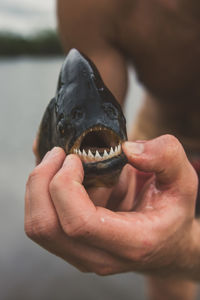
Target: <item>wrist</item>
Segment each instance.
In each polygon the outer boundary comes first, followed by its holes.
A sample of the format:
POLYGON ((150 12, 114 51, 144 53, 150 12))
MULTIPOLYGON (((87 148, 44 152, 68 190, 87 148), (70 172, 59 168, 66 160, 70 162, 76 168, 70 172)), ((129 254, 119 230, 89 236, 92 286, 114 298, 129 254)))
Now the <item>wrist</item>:
POLYGON ((188 267, 188 272, 193 280, 198 281, 200 281, 200 224, 199 219, 194 219, 192 228, 191 237, 190 255, 191 259, 190 263, 188 267))
POLYGON ((162 274, 155 274, 155 277, 162 278, 166 279, 179 280, 200 281, 200 223, 197 219, 193 219, 187 230, 186 228, 182 234, 182 237, 180 237, 179 242, 177 241, 173 248, 174 250, 173 260, 169 263, 162 274))
POLYGON ((180 277, 191 280, 196 281, 200 281, 200 224, 198 220, 194 219, 189 233, 189 237, 186 245, 182 248, 183 250, 183 254, 184 255, 180 256, 179 267, 180 273, 180 277))
POLYGON ((191 300, 195 298, 196 294, 196 286, 193 282, 169 277, 170 278, 161 278, 149 277, 148 280, 148 289, 149 299, 154 300, 161 300, 159 299, 166 300, 175 300, 179 299, 184 300, 191 300))

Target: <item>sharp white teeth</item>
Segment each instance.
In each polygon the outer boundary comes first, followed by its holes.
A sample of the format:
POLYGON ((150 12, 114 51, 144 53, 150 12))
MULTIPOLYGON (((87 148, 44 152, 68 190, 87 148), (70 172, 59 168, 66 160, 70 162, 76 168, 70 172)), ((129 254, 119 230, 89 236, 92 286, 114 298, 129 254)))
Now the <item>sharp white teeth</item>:
POLYGON ((87 154, 83 148, 83 156, 87 156, 87 154))
POLYGON ((73 152, 74 153, 79 155, 82 160, 83 161, 87 163, 92 162, 109 159, 115 156, 120 155, 121 151, 121 144, 117 145, 119 146, 111 147, 109 152, 106 151, 108 150, 104 150, 104 153, 100 154, 98 150, 97 149, 94 155, 91 151, 92 150, 88 150, 87 153, 83 148, 82 152, 80 149, 74 149, 73 152))
POLYGON ((90 158, 94 158, 94 157, 91 151, 89 149, 88 154, 88 155, 90 158))
POLYGON ((113 155, 114 153, 113 148, 111 147, 109 155, 113 155))
POLYGON ((106 150, 104 150, 103 158, 107 158, 109 156, 106 150))
POLYGON ((95 158, 100 159, 102 158, 97 149, 96 152, 95 158))

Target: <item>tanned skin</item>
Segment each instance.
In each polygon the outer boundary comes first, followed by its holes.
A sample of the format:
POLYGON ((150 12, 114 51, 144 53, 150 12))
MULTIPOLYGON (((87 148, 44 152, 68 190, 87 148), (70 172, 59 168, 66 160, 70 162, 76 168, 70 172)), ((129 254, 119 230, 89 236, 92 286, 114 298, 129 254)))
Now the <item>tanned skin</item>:
MULTIPOLYGON (((66 52, 71 48, 75 47, 82 51, 92 58, 100 71, 104 81, 121 103, 123 103, 127 87, 127 64, 131 63, 135 68, 138 78, 148 91, 146 97, 150 101, 160 101, 159 108, 159 114, 166 114, 166 109, 175 113, 171 114, 171 127, 176 134, 182 136, 185 130, 177 122, 181 114, 184 119, 184 114, 190 115, 190 119, 194 118, 194 114, 200 110, 200 86, 199 82, 200 74, 200 32, 200 4, 198 0, 123 0, 119 1, 113 0, 109 1, 103 0, 98 1, 88 0, 84 1, 78 0, 71 1, 57 0, 58 21, 61 38, 66 52)), ((161 295, 167 299, 189 299, 193 299, 193 283, 175 284, 174 279, 170 284, 151 279, 151 299, 159 299, 161 295), (165 288, 170 292, 166 294, 162 292, 165 288), (159 284, 162 288, 158 288, 159 284)), ((200 127, 190 122, 190 136, 199 140, 200 134, 200 127)))
MULTIPOLYGON (((146 89, 146 101, 149 101, 158 108, 160 119, 165 119, 167 114, 170 118, 170 127, 163 128, 162 134, 169 128, 180 138, 188 134, 193 141, 199 143, 200 131, 198 114, 200 107, 199 99, 200 95, 200 86, 199 82, 200 74, 200 2, 195 0, 85 0, 57 0, 58 27, 63 45, 66 53, 72 48, 77 48, 93 60, 100 72, 105 83, 117 98, 119 102, 123 103, 127 88, 127 65, 132 64, 140 81, 146 89), (182 120, 181 124, 178 120, 182 120)), ((194 270, 183 272, 185 276, 180 276, 176 269, 172 272, 165 270, 165 280, 158 279, 156 275, 163 276, 154 270, 154 265, 148 270, 149 276, 149 296, 151 300, 179 300, 189 300, 194 298, 195 292, 194 284, 184 279, 192 279, 199 280, 197 275, 198 271, 194 270), (174 279, 172 273, 176 274, 174 279)), ((64 174, 62 169, 58 172, 64 160, 64 153, 53 154, 58 162, 52 163, 49 158, 30 176, 27 190, 34 190, 30 188, 36 183, 35 177, 39 177, 46 167, 50 169, 53 175, 48 179, 53 181, 50 191, 53 202, 57 199, 62 180, 60 176, 54 174, 59 173, 64 174)), ((85 270, 77 260, 73 260, 73 255, 68 257, 67 253, 73 245, 70 241, 65 254, 62 250, 55 250, 49 242, 45 242, 46 233, 41 238, 39 229, 33 231, 35 222, 30 221, 29 213, 26 213, 26 232, 31 238, 50 251, 62 257, 80 269, 85 270)), ((172 160, 170 154, 172 149, 178 149, 177 157, 182 157, 179 164, 186 166, 186 158, 181 155, 182 151, 177 142, 170 137, 164 137, 154 143, 162 150, 162 145, 166 144, 166 149, 171 149, 164 157, 166 161, 163 167, 167 169, 172 160)), ((124 150, 131 164, 143 170, 142 160, 137 165, 137 158, 131 156, 126 146, 124 150)), ((195 197, 195 178, 188 166, 184 172, 190 174, 190 184, 193 188, 195 197)), ((101 197, 90 191, 89 195, 96 205, 101 204, 101 197)), ((117 265, 118 261, 113 261, 112 273, 125 271, 117 265)), ((171 170, 167 170, 165 175, 168 174, 164 181, 164 186, 170 185, 169 180, 171 170)), ((125 201, 119 210, 130 210, 131 205, 125 201)), ((32 197, 27 194, 26 199, 27 204, 37 196, 36 192, 32 197)), ((76 236, 66 229, 69 236, 81 238, 82 234, 76 236)), ((200 230, 195 220, 195 233, 199 234, 200 230)), ((130 193, 134 186, 134 181, 129 182, 130 193)), ((107 275, 109 271, 104 270, 96 273, 107 275)), ((194 253, 199 253, 198 246, 193 246, 194 253)), ((70 169, 73 174, 73 165, 71 161, 70 169)), ((76 170, 81 168, 76 161, 76 170)), ((80 182, 81 172, 76 182, 80 182)), ((56 210, 59 203, 55 201, 56 210)), ((164 257, 167 261, 167 250, 164 257)), ((61 213, 58 206, 57 214, 61 213)), ((162 159, 159 166, 164 164, 162 159)), ((173 174, 177 170, 174 166, 173 174)), ((182 182, 178 176, 178 183, 182 182)), ((132 269, 137 271, 137 266, 132 269)), ((104 206, 108 205, 105 200, 104 206)), ((99 258, 95 257, 96 263, 99 258)), ((122 173, 122 183, 124 178, 122 173)), ((139 272, 144 272, 139 268, 139 272)))

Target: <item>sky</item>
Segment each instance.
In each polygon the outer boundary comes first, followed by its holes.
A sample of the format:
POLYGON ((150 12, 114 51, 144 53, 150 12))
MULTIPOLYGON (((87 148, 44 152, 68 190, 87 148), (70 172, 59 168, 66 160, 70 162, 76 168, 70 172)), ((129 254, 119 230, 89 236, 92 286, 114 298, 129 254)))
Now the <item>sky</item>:
POLYGON ((56 28, 55 4, 55 0, 0 0, 0 30, 7 30, 12 31, 23 34, 27 34, 32 33, 41 29, 52 28, 56 28))

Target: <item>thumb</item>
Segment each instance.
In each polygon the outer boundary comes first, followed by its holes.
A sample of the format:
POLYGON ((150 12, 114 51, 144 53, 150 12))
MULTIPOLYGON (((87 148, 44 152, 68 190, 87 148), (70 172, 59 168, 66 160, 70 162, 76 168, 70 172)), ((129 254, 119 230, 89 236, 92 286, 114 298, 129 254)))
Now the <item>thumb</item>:
POLYGON ((129 163, 138 169, 145 172, 153 172, 156 176, 157 184, 164 186, 167 186, 173 184, 181 183, 187 178, 191 179, 190 175, 194 177, 194 181, 196 184, 196 177, 195 172, 193 168, 188 160, 183 148, 178 139, 171 135, 164 135, 149 141, 127 142, 123 143, 123 150, 128 159, 129 163))

